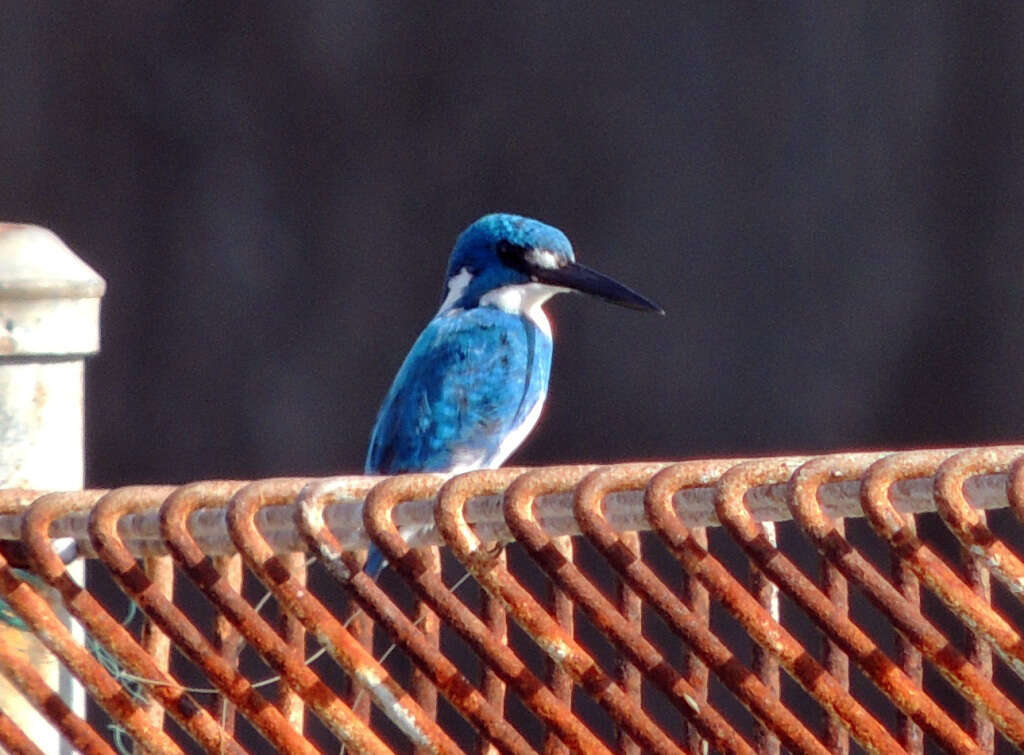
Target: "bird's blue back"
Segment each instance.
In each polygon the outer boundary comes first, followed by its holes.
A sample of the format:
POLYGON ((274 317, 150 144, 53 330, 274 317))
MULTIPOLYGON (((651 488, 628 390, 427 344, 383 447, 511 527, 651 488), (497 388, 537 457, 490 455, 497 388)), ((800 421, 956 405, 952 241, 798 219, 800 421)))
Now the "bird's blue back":
POLYGON ((551 338, 530 317, 491 307, 443 310, 432 320, 411 349, 381 407, 371 439, 366 464, 367 474, 393 474, 416 471, 446 472, 499 466, 513 449, 505 440, 537 415, 532 413, 546 396, 552 350, 551 338))

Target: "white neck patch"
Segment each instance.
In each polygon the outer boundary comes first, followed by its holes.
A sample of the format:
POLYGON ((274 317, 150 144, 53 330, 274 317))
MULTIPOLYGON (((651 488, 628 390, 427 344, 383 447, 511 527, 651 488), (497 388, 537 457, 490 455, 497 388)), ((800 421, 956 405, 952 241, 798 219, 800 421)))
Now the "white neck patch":
POLYGON ((447 283, 447 293, 438 313, 442 313, 452 308, 461 297, 472 280, 473 276, 467 267, 462 267, 458 273, 450 278, 447 283))
POLYGON ((491 306, 506 312, 527 317, 534 322, 547 337, 551 337, 550 324, 541 306, 555 294, 568 291, 568 289, 540 283, 528 283, 503 286, 489 292, 480 298, 480 305, 491 306))

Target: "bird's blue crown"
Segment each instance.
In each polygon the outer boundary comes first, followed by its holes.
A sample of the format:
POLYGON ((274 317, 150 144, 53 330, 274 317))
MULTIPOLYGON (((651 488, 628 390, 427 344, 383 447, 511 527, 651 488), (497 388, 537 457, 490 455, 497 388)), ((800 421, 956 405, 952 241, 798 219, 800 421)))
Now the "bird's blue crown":
POLYGON ((442 299, 454 307, 465 308, 476 306, 480 298, 490 291, 509 285, 525 284, 537 280, 530 271, 532 255, 539 252, 546 254, 550 264, 562 266, 575 260, 571 244, 566 236, 558 229, 537 220, 512 214, 496 213, 482 216, 459 235, 449 260, 446 284, 442 299), (454 290, 459 295, 453 300, 449 300, 454 290))

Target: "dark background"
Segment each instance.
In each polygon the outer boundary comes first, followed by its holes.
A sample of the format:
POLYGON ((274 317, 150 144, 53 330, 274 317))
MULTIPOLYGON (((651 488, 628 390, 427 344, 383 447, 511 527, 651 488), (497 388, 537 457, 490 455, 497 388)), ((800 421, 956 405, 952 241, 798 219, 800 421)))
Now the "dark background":
POLYGON ((378 404, 412 340, 438 306, 447 254, 458 231, 485 211, 504 210, 537 216, 565 230, 583 262, 620 278, 664 305, 666 318, 646 316, 571 296, 549 304, 558 340, 548 410, 513 462, 542 463, 990 442, 1018 439, 1024 422, 1024 354, 1021 239, 1024 229, 1024 5, 1009 3, 951 9, 926 2, 826 9, 813 2, 725 9, 717 2, 612 7, 585 3, 511 5, 330 3, 301 5, 145 3, 5 5, 0 32, 0 218, 50 226, 107 280, 101 352, 88 369, 88 483, 96 485, 359 471, 378 404))
POLYGON ((0 219, 49 226, 106 279, 102 353, 89 363, 87 386, 87 483, 96 485, 359 472, 379 401, 412 341, 438 306, 447 255, 459 230, 487 211, 532 214, 565 230, 583 262, 617 277, 663 304, 667 317, 646 316, 571 296, 549 304, 558 340, 548 410, 513 462, 531 464, 1018 441, 1024 422, 1024 301, 1024 4, 818 4, 512 4, 497 9, 462 3, 71 4, 0 4, 0 219))

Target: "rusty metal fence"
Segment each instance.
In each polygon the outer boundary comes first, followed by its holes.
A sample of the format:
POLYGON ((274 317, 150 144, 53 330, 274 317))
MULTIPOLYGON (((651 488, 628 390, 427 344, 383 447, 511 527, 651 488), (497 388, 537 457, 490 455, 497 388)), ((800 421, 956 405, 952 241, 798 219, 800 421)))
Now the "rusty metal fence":
MULTIPOLYGON (((76 748, 89 753, 134 749, 152 752, 625 752, 1010 752, 1024 744, 1024 561, 1024 447, 984 448, 482 471, 447 479, 436 475, 202 482, 176 487, 146 486, 66 493, 0 491, 0 593, 18 619, 82 682, 95 709, 85 719, 73 712, 14 647, 0 646, 0 669, 76 748), (87 590, 70 575, 54 544, 72 542, 91 567, 87 590), (384 551, 392 565, 376 583, 360 569, 370 539, 384 551), (84 626, 89 642, 77 642, 54 611, 61 605, 84 626), (145 620, 127 621, 136 606, 145 620)), ((0 712, 0 742, 11 752, 41 752, 31 736, 0 712)))

